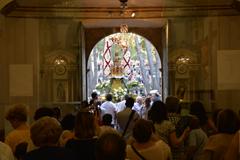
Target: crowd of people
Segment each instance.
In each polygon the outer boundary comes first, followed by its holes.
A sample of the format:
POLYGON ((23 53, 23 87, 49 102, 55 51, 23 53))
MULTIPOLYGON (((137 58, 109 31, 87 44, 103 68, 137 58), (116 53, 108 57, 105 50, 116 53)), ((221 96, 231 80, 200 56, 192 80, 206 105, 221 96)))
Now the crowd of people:
POLYGON ((61 118, 61 111, 57 108, 40 107, 36 110, 33 118, 34 122, 29 126, 28 121, 28 113, 27 106, 22 104, 18 104, 11 107, 7 112, 5 118, 9 121, 14 129, 6 135, 4 142, 0 142, 0 160, 84 160, 240 160, 239 144, 240 124, 239 116, 232 109, 219 109, 213 112, 211 116, 207 115, 203 104, 199 101, 192 102, 189 109, 189 114, 181 115, 181 104, 178 98, 170 95, 163 103, 160 99, 159 96, 155 94, 144 97, 139 97, 135 98, 126 95, 122 101, 117 103, 112 102, 112 95, 107 93, 105 101, 99 101, 97 93, 94 92, 89 103, 84 102, 77 113, 70 113, 61 118))

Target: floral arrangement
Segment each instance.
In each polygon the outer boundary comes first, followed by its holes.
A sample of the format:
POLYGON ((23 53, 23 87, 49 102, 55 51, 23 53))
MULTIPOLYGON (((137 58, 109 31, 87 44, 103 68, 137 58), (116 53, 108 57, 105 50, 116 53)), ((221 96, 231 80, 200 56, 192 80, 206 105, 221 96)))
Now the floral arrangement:
POLYGON ((106 80, 108 81, 104 81, 100 83, 97 83, 96 87, 96 91, 97 90, 101 93, 105 93, 109 91, 111 87, 110 84, 110 80, 106 80))
POLYGON ((113 96, 113 100, 116 101, 116 102, 121 100, 124 96, 125 95, 129 92, 128 91, 125 87, 124 89, 119 87, 118 89, 113 89, 111 92, 111 93, 113 96))
POLYGON ((134 88, 138 88, 136 87, 141 88, 145 87, 144 86, 143 84, 135 80, 131 81, 130 80, 127 84, 127 88, 130 90, 134 88))
POLYGON ((134 90, 139 90, 144 88, 144 85, 142 83, 135 80, 134 81, 130 81, 126 82, 126 88, 122 87, 112 89, 111 86, 112 85, 110 80, 108 80, 97 84, 96 86, 96 90, 100 92, 100 94, 102 94, 111 93, 113 96, 113 101, 117 102, 117 101, 121 100, 122 97, 124 97, 124 95, 133 93, 134 90))

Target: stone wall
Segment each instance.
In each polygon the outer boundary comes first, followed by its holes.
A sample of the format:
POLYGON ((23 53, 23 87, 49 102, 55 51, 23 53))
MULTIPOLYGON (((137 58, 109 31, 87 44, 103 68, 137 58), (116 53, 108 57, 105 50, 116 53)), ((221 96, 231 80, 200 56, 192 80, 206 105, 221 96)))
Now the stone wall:
POLYGON ((239 50, 240 48, 239 43, 240 45, 240 32, 238 28, 240 24, 240 16, 233 16, 231 17, 199 17, 173 18, 169 20, 169 27, 170 25, 169 34, 169 53, 179 49, 186 49, 196 54, 198 59, 199 70, 196 72, 197 76, 196 84, 195 96, 192 100, 200 100, 204 102, 208 111, 219 107, 226 108, 232 108, 237 111, 240 107, 240 103, 238 102, 237 97, 239 97, 240 91, 236 89, 236 90, 229 89, 225 90, 218 90, 217 67, 217 56, 219 50, 239 50))

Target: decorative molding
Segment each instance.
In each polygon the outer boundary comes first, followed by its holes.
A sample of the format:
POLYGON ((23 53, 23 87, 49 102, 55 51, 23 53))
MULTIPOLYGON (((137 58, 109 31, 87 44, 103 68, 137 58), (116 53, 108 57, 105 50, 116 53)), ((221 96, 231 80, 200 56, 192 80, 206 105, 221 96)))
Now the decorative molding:
POLYGON ((126 14, 123 15, 121 13, 121 9, 119 8, 83 7, 35 7, 37 6, 28 7, 18 6, 6 15, 10 17, 44 18, 48 18, 57 17, 66 18, 89 19, 118 19, 123 18, 130 19, 132 18, 130 14, 127 14, 129 12, 135 12, 137 17, 134 17, 138 19, 151 18, 155 18, 178 17, 201 16, 229 16, 240 15, 240 12, 235 9, 232 5, 213 5, 209 6, 206 5, 202 6, 180 6, 158 7, 147 7, 127 8, 126 10, 126 14))
POLYGON ((0 0, 0 10, 5 7, 7 6, 5 5, 7 5, 13 1, 16 1, 14 0, 0 0))
POLYGON ((11 12, 17 8, 18 4, 16 1, 17 0, 0 0, 0 11, 3 15, 7 15, 11 12))

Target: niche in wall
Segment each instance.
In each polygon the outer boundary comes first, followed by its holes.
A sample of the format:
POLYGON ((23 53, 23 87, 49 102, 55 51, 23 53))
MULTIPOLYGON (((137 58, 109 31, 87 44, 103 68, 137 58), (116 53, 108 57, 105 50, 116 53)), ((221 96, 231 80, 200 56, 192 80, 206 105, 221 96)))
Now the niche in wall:
POLYGON ((76 97, 78 94, 77 86, 78 76, 78 70, 77 59, 75 55, 63 50, 58 50, 51 52, 44 57, 44 64, 42 64, 41 71, 40 70, 41 86, 40 88, 41 92, 41 97, 43 102, 64 102, 75 101, 76 97))

